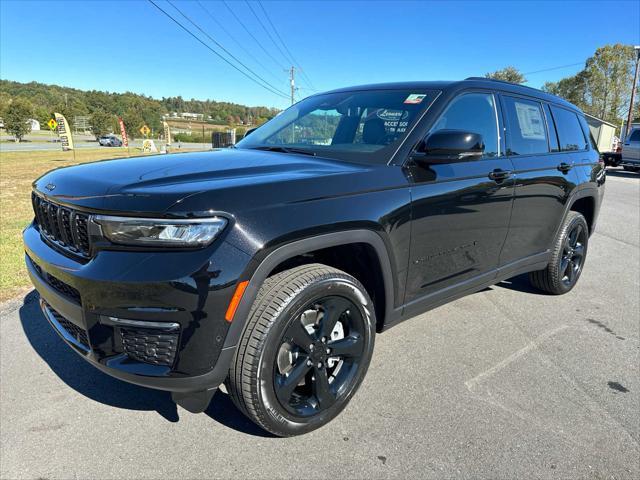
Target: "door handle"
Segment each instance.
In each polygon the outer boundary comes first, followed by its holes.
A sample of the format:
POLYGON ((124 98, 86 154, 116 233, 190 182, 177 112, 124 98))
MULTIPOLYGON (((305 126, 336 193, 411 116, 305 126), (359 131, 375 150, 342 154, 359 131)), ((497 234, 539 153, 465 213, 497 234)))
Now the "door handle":
POLYGON ((511 171, 499 169, 495 169, 488 174, 488 177, 492 180, 497 181, 495 182, 500 182, 510 177, 512 173, 511 171))
POLYGON ((573 165, 563 162, 558 165, 557 169, 563 173, 566 173, 570 171, 573 166, 573 165))

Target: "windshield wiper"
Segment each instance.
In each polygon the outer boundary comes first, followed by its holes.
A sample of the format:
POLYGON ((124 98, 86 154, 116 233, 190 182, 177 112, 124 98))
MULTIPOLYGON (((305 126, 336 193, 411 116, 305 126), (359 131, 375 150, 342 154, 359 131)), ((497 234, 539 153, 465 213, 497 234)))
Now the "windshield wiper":
POLYGON ((293 147, 275 146, 258 146, 254 147, 248 147, 251 149, 287 153, 304 154, 302 155, 316 156, 315 152, 304 149, 297 148, 293 147))

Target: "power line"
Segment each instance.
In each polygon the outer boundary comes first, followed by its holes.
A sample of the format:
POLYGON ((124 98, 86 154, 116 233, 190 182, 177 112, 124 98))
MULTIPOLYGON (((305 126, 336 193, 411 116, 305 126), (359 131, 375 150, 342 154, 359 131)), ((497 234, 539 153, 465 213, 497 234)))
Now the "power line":
POLYGON ((282 44, 293 64, 297 66, 303 78, 309 87, 313 90, 317 91, 309 78, 304 70, 296 60, 289 49, 273 23, 271 19, 263 5, 261 1, 258 0, 258 4, 260 7, 265 17, 271 26, 276 35, 282 44))
POLYGON ((166 1, 183 17, 194 26, 203 34, 210 40, 214 43, 228 55, 238 63, 249 72, 256 77, 262 82, 270 87, 274 90, 279 91, 278 87, 274 86, 259 75, 251 69, 230 52, 221 44, 213 38, 205 31, 178 8, 171 0, 166 1))
POLYGON ((540 73, 567 68, 580 65, 584 65, 584 62, 579 62, 577 63, 570 64, 554 67, 548 68, 540 70, 530 72, 526 72, 522 74, 524 75, 530 75, 540 73))
POLYGON ((207 44, 163 9, 152 0, 148 0, 149 2, 183 30, 230 66, 249 79, 263 88, 277 95, 288 99, 288 96, 276 90, 272 90, 271 88, 264 85, 239 68, 207 44))
POLYGON ((256 19, 260 25, 271 41, 276 47, 287 63, 290 61, 282 49, 277 43, 262 21, 257 14, 249 2, 245 0, 245 3, 256 19))
POLYGON ((225 0, 222 0, 222 2, 236 20, 242 27, 245 31, 256 43, 264 52, 268 56, 270 57, 279 68, 284 69, 284 67, 277 61, 273 55, 266 50, 262 44, 251 32, 241 20, 229 6, 225 0))
POLYGON ((200 1, 201 0, 196 0, 196 3, 202 8, 212 21, 214 21, 219 28, 228 35, 235 44, 249 57, 267 73, 277 80, 280 80, 280 77, 275 74, 269 69, 261 62, 247 49, 243 46, 241 42, 236 39, 224 26, 200 1))

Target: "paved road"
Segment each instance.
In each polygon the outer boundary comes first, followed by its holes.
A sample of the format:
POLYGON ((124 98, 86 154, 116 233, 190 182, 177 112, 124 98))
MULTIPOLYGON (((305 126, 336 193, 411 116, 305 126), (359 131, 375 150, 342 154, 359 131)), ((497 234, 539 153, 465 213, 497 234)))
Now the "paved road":
POLYGON ((39 313, 35 295, 29 294, 12 309, 6 305, 0 326, 1 408, 1 478, 272 478, 276 477, 355 478, 640 478, 639 290, 640 286, 640 176, 615 172, 608 177, 607 194, 596 235, 592 237, 587 265, 578 287, 562 298, 532 292, 523 278, 517 278, 412 319, 378 337, 373 362, 363 386, 345 412, 329 426, 302 437, 286 439, 268 437, 236 411, 225 394, 219 391, 206 414, 194 415, 172 405, 167 394, 124 384, 96 371, 64 346, 39 313))
MULTIPOLYGON (((36 142, 12 143, 0 143, 0 152, 27 151, 61 151, 61 144, 52 142, 42 143, 36 142)), ((92 148, 101 148, 106 150, 112 147, 101 147, 96 141, 76 141, 75 148, 79 149, 92 148)), ((210 147, 210 144, 196 143, 189 142, 189 143, 184 142, 179 145, 184 149, 197 149, 210 147)), ((135 140, 130 143, 130 148, 141 148, 142 144, 142 140, 135 140)), ((171 148, 173 152, 179 151, 178 144, 175 141, 171 148)), ((162 143, 157 140, 156 145, 159 149, 162 143)), ((114 152, 120 149, 114 148, 114 152)))

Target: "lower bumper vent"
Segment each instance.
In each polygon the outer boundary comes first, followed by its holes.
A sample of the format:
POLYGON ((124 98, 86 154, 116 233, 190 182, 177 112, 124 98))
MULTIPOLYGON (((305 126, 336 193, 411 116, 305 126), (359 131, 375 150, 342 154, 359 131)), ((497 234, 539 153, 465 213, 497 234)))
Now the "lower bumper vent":
POLYGON ((178 342, 179 333, 159 333, 158 330, 133 328, 120 328, 124 352, 131 358, 138 361, 155 365, 173 366, 176 354, 178 342))
POLYGON ((81 347, 85 350, 89 351, 89 343, 87 333, 85 329, 75 324, 68 320, 49 305, 42 300, 43 308, 53 321, 52 322, 57 329, 72 343, 74 343, 81 347))

